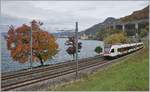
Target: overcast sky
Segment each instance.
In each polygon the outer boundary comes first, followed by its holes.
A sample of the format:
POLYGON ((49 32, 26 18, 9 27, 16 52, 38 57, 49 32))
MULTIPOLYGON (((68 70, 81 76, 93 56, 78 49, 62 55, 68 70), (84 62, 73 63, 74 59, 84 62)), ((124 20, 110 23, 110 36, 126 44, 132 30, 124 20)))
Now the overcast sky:
POLYGON ((79 22, 79 31, 85 30, 93 25, 104 21, 107 17, 111 17, 118 18, 131 14, 133 11, 141 9, 147 6, 149 2, 147 1, 2 1, 1 6, 1 24, 10 25, 10 24, 15 25, 20 25, 23 23, 27 23, 32 20, 35 19, 42 21, 43 22, 44 22, 43 28, 44 26, 48 31, 53 32, 58 32, 55 30, 62 29, 73 29, 75 25, 74 23, 77 21, 79 22))

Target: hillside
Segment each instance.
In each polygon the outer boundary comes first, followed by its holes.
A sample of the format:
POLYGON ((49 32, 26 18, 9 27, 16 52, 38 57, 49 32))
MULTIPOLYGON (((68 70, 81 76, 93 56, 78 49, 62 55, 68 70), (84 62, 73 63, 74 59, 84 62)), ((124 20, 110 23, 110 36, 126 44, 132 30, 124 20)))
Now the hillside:
POLYGON ((134 21, 144 19, 148 19, 149 17, 149 6, 145 7, 144 9, 133 12, 132 14, 121 18, 119 19, 122 20, 123 22, 130 21, 134 21))
POLYGON ((81 32, 81 34, 86 33, 84 34, 88 35, 92 34, 93 35, 98 31, 105 28, 105 26, 111 24, 109 23, 113 23, 116 19, 112 17, 108 17, 104 22, 96 24, 89 28, 84 31, 81 32))
POLYGON ((108 17, 104 22, 96 24, 97 25, 94 25, 91 27, 81 32, 80 31, 80 35, 86 34, 87 35, 92 34, 90 35, 95 35, 96 33, 104 28, 108 25, 109 25, 109 23, 113 24, 111 23, 119 21, 123 22, 136 21, 134 20, 148 19, 149 17, 149 6, 148 6, 146 7, 141 10, 135 11, 130 15, 123 17, 122 17, 118 19, 112 18, 113 17, 108 17))

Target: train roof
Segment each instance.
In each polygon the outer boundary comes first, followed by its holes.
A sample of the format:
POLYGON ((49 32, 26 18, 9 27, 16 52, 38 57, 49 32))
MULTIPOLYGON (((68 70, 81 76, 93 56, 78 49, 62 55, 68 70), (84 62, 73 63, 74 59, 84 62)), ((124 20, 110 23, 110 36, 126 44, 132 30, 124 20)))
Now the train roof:
POLYGON ((127 47, 136 45, 143 44, 143 42, 140 42, 138 43, 127 44, 115 45, 110 46, 112 47, 119 48, 123 47, 127 47))

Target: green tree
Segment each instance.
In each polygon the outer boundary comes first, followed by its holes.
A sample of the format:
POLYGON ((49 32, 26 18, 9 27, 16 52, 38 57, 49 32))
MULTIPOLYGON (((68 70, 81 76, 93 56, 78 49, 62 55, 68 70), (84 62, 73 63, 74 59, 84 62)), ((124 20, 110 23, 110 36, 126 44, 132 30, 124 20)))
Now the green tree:
POLYGON ((102 29, 104 30, 98 30, 100 31, 96 33, 96 39, 99 40, 103 40, 107 37, 113 34, 118 33, 124 33, 120 30, 114 29, 104 29, 106 30, 102 29))
POLYGON ((99 54, 100 53, 102 52, 102 47, 98 46, 97 46, 94 51, 99 54))
POLYGON ((105 30, 98 30, 100 31, 96 33, 96 35, 95 39, 103 41, 102 40, 104 39, 105 35, 106 35, 105 30))
POLYGON ((144 37, 148 35, 149 29, 149 25, 146 25, 146 27, 140 30, 139 33, 140 37, 144 37))
POLYGON ((127 43, 128 42, 127 37, 123 34, 125 33, 117 33, 113 34, 105 38, 104 41, 106 44, 110 44, 123 43, 127 43))

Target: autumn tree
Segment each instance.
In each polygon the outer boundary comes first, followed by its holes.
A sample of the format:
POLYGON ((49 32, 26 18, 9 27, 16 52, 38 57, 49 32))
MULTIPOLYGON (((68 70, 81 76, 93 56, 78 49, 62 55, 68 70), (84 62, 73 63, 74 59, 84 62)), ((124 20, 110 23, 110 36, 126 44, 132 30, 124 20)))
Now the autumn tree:
POLYGON ((104 40, 104 41, 106 44, 110 44, 123 43, 127 43, 128 41, 127 37, 123 34, 125 33, 117 33, 113 34, 109 36, 107 36, 104 40))
POLYGON ((41 65, 44 65, 44 61, 48 60, 48 59, 53 57, 57 52, 58 46, 56 42, 56 40, 54 36, 46 31, 45 31, 39 27, 43 24, 43 23, 33 20, 30 25, 23 24, 22 26, 16 28, 12 26, 10 26, 7 36, 7 46, 9 51, 10 49, 11 56, 14 60, 19 62, 22 63, 28 62, 28 60, 30 56, 31 51, 30 40, 31 42, 30 38, 32 37, 32 57, 32 61, 40 61, 41 65), (31 30, 32 32, 32 36, 31 35, 31 30))
MULTIPOLYGON (((66 51, 68 54, 73 56, 73 60, 74 60, 76 51, 76 46, 75 37, 69 37, 67 41, 66 40, 65 45, 69 46, 67 50, 66 51)), ((78 52, 80 52, 82 47, 81 45, 83 44, 80 42, 78 42, 78 52)))
POLYGON ((106 28, 105 30, 103 29, 99 30, 96 34, 96 39, 99 40, 103 41, 104 39, 113 34, 120 33, 122 33, 122 30, 114 29, 106 28))

